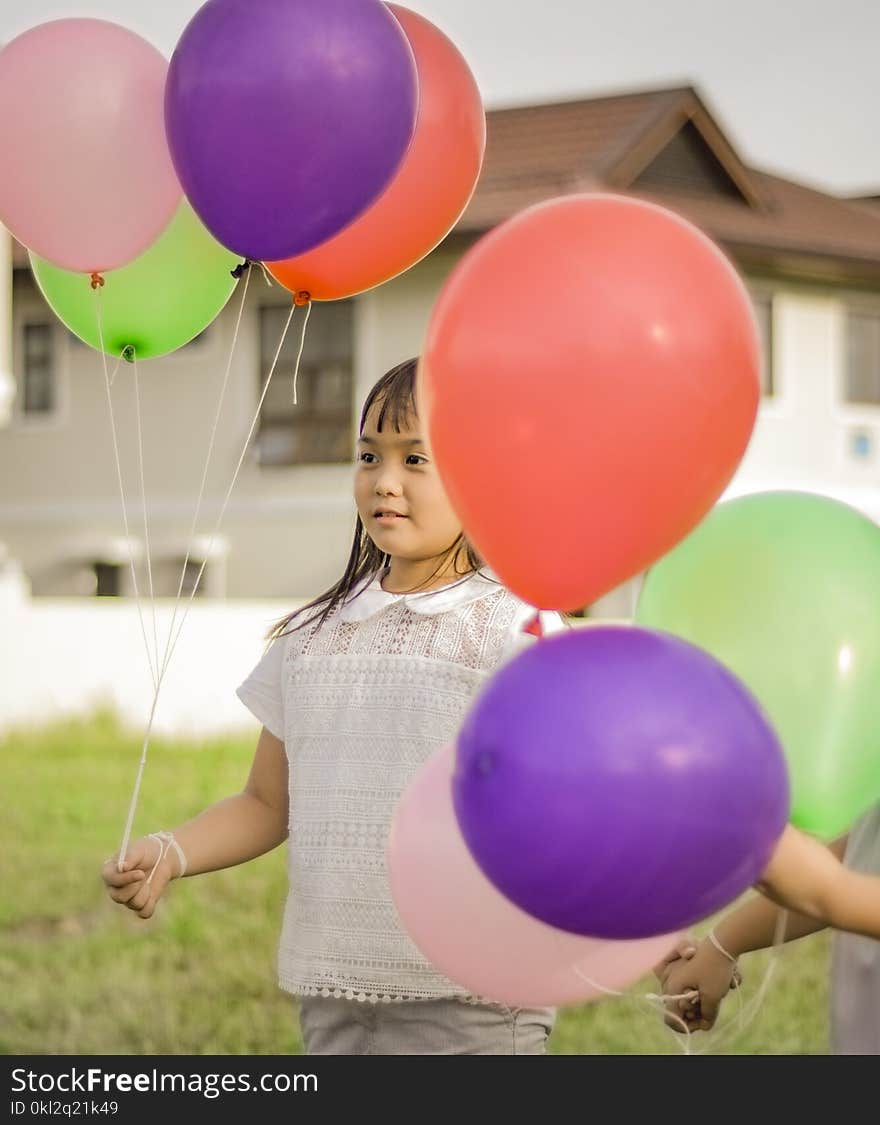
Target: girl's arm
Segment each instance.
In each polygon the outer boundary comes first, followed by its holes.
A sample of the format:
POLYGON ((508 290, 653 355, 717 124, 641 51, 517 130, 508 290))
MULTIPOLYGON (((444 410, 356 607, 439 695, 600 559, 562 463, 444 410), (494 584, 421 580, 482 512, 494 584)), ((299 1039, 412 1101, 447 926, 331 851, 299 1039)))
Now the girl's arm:
MULTIPOLYGON (((287 838, 288 830, 288 767, 283 743, 264 727, 259 738, 249 776, 243 792, 219 801, 173 831, 187 861, 186 875, 197 874, 238 865, 274 849, 287 838)), ((148 836, 130 843, 122 872, 117 870, 117 857, 111 857, 104 865, 102 874, 112 899, 135 911, 143 918, 149 918, 169 881, 180 874, 180 860, 172 847, 156 866, 160 845, 148 836)))
POLYGON ((823 925, 880 939, 880 878, 851 871, 844 867, 835 853, 814 839, 789 826, 783 834, 758 886, 759 890, 778 904, 816 921, 818 929, 823 925))
POLYGON ((264 727, 259 738, 249 776, 243 791, 220 801, 173 831, 187 859, 187 876, 234 866, 257 857, 275 848, 288 837, 288 766, 283 742, 264 727))

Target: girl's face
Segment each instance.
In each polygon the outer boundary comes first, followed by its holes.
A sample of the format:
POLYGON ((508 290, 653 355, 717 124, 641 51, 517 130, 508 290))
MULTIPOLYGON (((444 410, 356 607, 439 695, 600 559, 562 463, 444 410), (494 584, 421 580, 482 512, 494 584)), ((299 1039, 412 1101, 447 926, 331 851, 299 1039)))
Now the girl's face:
POLYGON ((435 559, 448 550, 463 530, 451 506, 434 463, 431 451, 415 417, 402 424, 399 433, 386 420, 381 434, 376 427, 381 403, 373 405, 368 413, 357 447, 357 462, 354 491, 358 513, 368 534, 378 548, 391 556, 415 562, 435 559))

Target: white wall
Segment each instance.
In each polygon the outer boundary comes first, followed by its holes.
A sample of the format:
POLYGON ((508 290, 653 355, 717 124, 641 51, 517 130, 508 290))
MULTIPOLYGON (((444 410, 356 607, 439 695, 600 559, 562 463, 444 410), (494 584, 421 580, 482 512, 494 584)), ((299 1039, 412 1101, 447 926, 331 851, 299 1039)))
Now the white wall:
MULTIPOLYGON (((14 563, 6 562, 0 569, 0 731, 72 715, 86 715, 98 705, 109 704, 137 731, 145 731, 154 694, 135 601, 116 599, 31 599, 14 563)), ((234 691, 263 653, 267 628, 298 605, 255 600, 250 602, 193 603, 163 680, 154 725, 155 732, 185 736, 202 736, 234 730, 258 733, 259 725, 237 698, 234 691)), ((163 600, 157 607, 157 623, 162 651, 172 616, 172 602, 163 600)), ((152 639, 152 617, 148 605, 143 606, 147 634, 152 639)))
POLYGON ((858 508, 871 518, 880 521, 880 407, 844 403, 846 310, 848 300, 858 298, 841 293, 791 289, 777 293, 774 303, 774 371, 778 393, 763 403, 752 441, 725 497, 772 488, 797 488, 832 496, 858 508), (872 438, 872 454, 864 459, 853 455, 853 437, 862 430, 872 438))

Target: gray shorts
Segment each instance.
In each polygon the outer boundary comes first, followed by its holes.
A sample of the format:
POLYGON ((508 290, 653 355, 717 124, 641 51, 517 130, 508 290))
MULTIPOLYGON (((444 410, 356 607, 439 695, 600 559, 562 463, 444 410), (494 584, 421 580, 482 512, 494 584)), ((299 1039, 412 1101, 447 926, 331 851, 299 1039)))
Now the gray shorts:
POLYGON ((310 1055, 406 1055, 447 1054, 516 1055, 543 1054, 555 1019, 555 1009, 513 1008, 498 1004, 472 1004, 449 998, 400 1002, 388 1004, 322 997, 308 997, 299 999, 300 1023, 306 1053, 310 1055))

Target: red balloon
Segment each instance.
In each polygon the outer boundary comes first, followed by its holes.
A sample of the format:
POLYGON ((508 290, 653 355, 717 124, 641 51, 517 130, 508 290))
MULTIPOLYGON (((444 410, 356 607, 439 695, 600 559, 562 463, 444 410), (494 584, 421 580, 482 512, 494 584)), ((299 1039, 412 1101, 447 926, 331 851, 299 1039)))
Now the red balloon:
POLYGON ((420 404, 444 486, 469 538, 507 586, 537 607, 569 609, 591 603, 662 556, 696 525, 721 495, 741 460, 753 428, 759 399, 759 342, 750 300, 738 275, 719 249, 695 227, 665 209, 630 198, 596 194, 560 198, 528 209, 492 231, 467 253, 442 289, 429 324, 419 386, 420 404))
POLYGON ((339 234, 309 252, 283 261, 266 263, 271 274, 291 292, 306 292, 315 300, 339 299, 370 289, 409 269, 431 251, 454 226, 472 195, 481 168, 485 144, 485 116, 477 84, 463 56, 443 33, 426 19, 398 5, 388 4, 410 42, 416 61, 419 85, 419 109, 412 143, 396 175, 377 202, 339 234))

